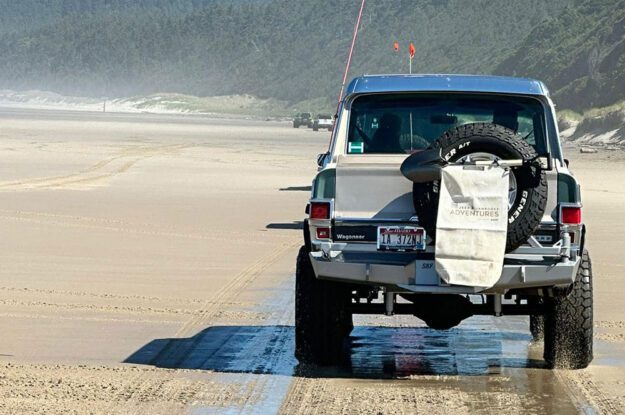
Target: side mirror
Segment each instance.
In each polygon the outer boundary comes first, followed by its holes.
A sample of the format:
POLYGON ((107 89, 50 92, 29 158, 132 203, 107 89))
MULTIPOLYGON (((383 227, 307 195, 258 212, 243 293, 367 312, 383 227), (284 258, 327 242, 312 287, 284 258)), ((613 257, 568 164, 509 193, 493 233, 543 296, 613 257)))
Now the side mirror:
POLYGON ((317 164, 319 167, 323 167, 326 165, 329 160, 330 153, 328 152, 324 153, 322 153, 317 156, 317 164))
POLYGON ((570 163, 569 159, 564 159, 564 162, 567 168, 568 168, 570 163))

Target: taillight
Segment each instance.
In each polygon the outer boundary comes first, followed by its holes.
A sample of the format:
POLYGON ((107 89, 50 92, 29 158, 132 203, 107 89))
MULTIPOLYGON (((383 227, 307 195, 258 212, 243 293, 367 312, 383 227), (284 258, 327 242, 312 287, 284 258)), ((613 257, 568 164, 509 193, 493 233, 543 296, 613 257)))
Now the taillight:
POLYGON ((330 239, 330 229, 328 228, 318 228, 317 227, 316 232, 317 239, 330 239))
POLYGON ((310 211, 310 219, 330 219, 330 203, 326 202, 311 202, 310 211))
POLYGON ((562 224, 573 225, 577 225, 582 223, 581 216, 581 208, 573 206, 562 206, 561 211, 561 217, 560 219, 562 224))

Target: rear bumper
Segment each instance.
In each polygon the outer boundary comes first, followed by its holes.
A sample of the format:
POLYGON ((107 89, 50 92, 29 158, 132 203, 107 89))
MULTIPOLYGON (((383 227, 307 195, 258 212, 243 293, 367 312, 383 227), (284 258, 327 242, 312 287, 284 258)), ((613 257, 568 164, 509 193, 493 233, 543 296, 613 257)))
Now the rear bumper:
POLYGON ((440 279, 433 269, 434 255, 432 250, 421 253, 378 252, 365 244, 325 243, 321 250, 310 252, 310 258, 317 278, 372 285, 391 287, 395 290, 403 290, 409 292, 434 293, 502 293, 512 289, 548 287, 569 285, 573 282, 580 262, 580 258, 562 259, 555 251, 548 248, 535 249, 527 247, 506 255, 501 275, 497 283, 492 287, 476 287, 449 285, 440 279))

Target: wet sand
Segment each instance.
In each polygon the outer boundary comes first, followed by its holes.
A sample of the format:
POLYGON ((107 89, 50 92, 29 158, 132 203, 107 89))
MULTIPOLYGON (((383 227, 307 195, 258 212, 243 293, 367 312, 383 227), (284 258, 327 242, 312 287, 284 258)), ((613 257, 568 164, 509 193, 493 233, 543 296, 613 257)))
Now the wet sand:
POLYGON ((625 338, 624 261, 619 242, 625 228, 618 209, 625 204, 625 159, 604 153, 587 155, 569 151, 573 169, 581 179, 596 283, 596 360, 589 369, 575 372, 550 371, 543 368, 541 346, 530 344, 527 318, 474 317, 447 333, 428 330, 418 319, 407 317, 358 316, 351 341, 349 366, 321 370, 299 366, 293 357, 293 261, 301 241, 299 228, 317 153, 324 151, 329 133, 293 128, 287 123, 238 120, 212 120, 200 117, 82 113, 0 109, 0 400, 0 413, 320 413, 491 413, 502 409, 511 413, 557 413, 588 412, 619 413, 625 405, 625 338))

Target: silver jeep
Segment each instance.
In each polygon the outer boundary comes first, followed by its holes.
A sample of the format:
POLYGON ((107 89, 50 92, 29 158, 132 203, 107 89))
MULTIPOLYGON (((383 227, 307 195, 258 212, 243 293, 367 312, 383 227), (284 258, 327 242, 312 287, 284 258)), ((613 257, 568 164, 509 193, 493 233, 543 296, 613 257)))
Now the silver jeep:
POLYGON ((584 248, 585 228, 581 218, 580 188, 562 155, 554 106, 544 85, 539 81, 509 77, 450 75, 382 75, 357 77, 349 85, 342 100, 328 152, 318 157, 319 171, 314 180, 304 228, 304 243, 298 255, 296 279, 296 357, 302 362, 331 365, 340 361, 345 340, 353 328, 352 314, 413 314, 434 329, 450 329, 472 315, 530 315, 530 330, 536 341, 544 341, 544 359, 550 367, 584 368, 592 361, 592 274, 589 256, 584 248), (447 284, 438 276, 434 264, 440 170, 448 164, 499 164, 510 169, 508 226, 505 257, 499 280, 489 288, 447 284), (484 302, 471 302, 472 295, 482 295, 484 302))

